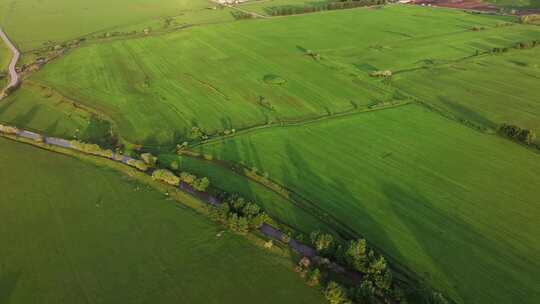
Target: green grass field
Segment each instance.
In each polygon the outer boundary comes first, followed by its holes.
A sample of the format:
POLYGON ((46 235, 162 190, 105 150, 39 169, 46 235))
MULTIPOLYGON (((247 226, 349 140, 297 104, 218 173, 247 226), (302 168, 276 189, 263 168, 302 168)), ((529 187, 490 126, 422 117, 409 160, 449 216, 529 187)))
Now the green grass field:
POLYGON ((0 103, 0 123, 8 124, 31 130, 45 133, 49 135, 69 139, 80 139, 103 144, 110 131, 111 125, 106 118, 101 117, 100 113, 90 112, 72 101, 54 91, 49 88, 39 86, 30 82, 25 82, 17 92, 18 93, 10 96, 0 103))
POLYGON ((172 34, 143 39, 135 39, 88 46, 75 50, 66 57, 47 66, 31 79, 50 85, 62 93, 110 115, 118 123, 120 132, 130 141, 150 145, 158 143, 169 144, 183 140, 192 126, 198 126, 210 133, 228 128, 240 128, 286 119, 301 119, 348 110, 354 107, 397 98, 395 89, 367 76, 371 71, 387 69, 402 71, 423 66, 426 60, 457 60, 497 46, 512 46, 517 41, 530 40, 540 35, 540 28, 520 25, 500 27, 500 23, 511 19, 497 16, 477 16, 453 10, 390 6, 382 9, 360 9, 255 21, 238 22, 195 28, 172 34), (276 75, 284 83, 272 84, 263 79, 276 75), (380 24, 383 19, 391 19, 400 24, 400 29, 396 30, 394 23, 380 24), (307 49, 321 55, 320 61, 306 55, 307 49), (477 32, 470 30, 475 26, 485 26, 486 30, 477 32), (369 27, 369 31, 358 31, 369 27))
POLYGON ((215 236, 222 228, 158 192, 125 177, 114 171, 78 160, 0 138, 0 213, 2 217, 0 228, 0 269, 0 303, 270 303, 324 303, 317 289, 307 287, 293 271, 289 260, 264 251, 241 237, 226 232, 220 237, 215 236))
MULTIPOLYGON (((278 122, 304 120, 364 107, 383 101, 420 100, 455 117, 492 130, 502 123, 513 123, 539 132, 540 101, 537 88, 540 76, 540 49, 520 50, 512 48, 519 42, 540 39, 540 27, 515 23, 513 17, 473 14, 451 9, 396 5, 233 22, 229 10, 206 10, 207 2, 165 1, 148 11, 137 11, 135 4, 119 1, 97 22, 93 19, 103 2, 89 4, 69 3, 75 13, 38 29, 33 20, 23 27, 13 20, 28 8, 19 3, 0 4, 0 22, 24 49, 41 45, 34 37, 60 40, 95 32, 159 27, 165 16, 174 16, 176 26, 193 22, 202 25, 167 34, 133 39, 90 41, 32 75, 22 88, 0 104, 0 121, 63 137, 98 141, 110 128, 109 123, 92 120, 95 115, 108 119, 123 138, 150 148, 183 142, 194 125, 210 133, 278 122), (370 72, 392 70, 391 80, 369 77, 370 72), (507 54, 486 55, 492 48, 509 48, 507 54), (82 18, 86 21, 66 30, 65 25, 82 18), (116 20, 117 10, 135 11, 116 20)), ((326 222, 331 219, 365 237, 393 259, 412 270, 459 303, 535 303, 540 301, 537 274, 540 270, 540 245, 537 225, 540 154, 487 132, 481 133, 416 104, 412 104, 293 127, 263 129, 205 145, 200 148, 220 159, 258 168, 312 203, 313 208, 300 208, 262 186, 208 162, 169 155, 174 148, 159 157, 163 165, 177 158, 184 169, 212 178, 212 185, 256 200, 275 217, 303 231, 337 228, 326 222)), ((262 12, 265 6, 285 0, 250 3, 240 6, 262 12)), ((141 218, 156 208, 156 204, 129 211, 141 218)), ((99 188, 109 184, 94 176, 98 173, 86 173, 90 185, 97 179, 99 188)), ((202 267, 209 276, 215 275, 213 268, 204 268, 208 261, 189 268, 192 272, 202 267)), ((288 286, 289 279, 269 278, 278 286, 288 286)), ((192 240, 202 232, 190 230, 185 239, 192 240)), ((163 234, 144 230, 141 235, 152 238, 163 234)), ((214 231, 205 235, 212 252, 214 231)), ((107 288, 95 285, 96 294, 107 294, 107 288)), ((121 200, 112 207, 115 211, 128 203, 121 200)), ((178 255, 170 258, 184 259, 184 253, 170 247, 178 255)), ((95 191, 97 195, 114 195, 113 191, 95 191)), ((139 196, 126 196, 128 201, 140 202, 139 196)), ((99 247, 112 248, 115 241, 108 241, 99 247)), ((55 0, 50 12, 65 2, 55 0)), ((255 259, 247 259, 246 267, 254 267, 255 259)), ((76 232, 94 236, 78 226, 76 232)), ((263 271, 251 274, 262 280, 263 271)), ((172 226, 185 227, 183 219, 172 226)), ((125 225, 137 226, 129 217, 125 225)), ((97 209, 92 216, 105 216, 97 209)), ((78 174, 94 170, 77 169, 78 174)))
MULTIPOLYGON (((540 232, 537 223, 540 176, 540 155, 494 135, 490 136, 475 131, 417 105, 408 105, 398 108, 379 111, 297 127, 269 129, 239 136, 222 142, 204 145, 201 149, 221 159, 244 163, 269 173, 271 178, 297 192, 327 213, 336 217, 353 230, 363 235, 387 254, 411 268, 435 286, 442 289, 460 303, 537 303, 540 299, 537 277, 540 268, 540 243, 536 237, 540 232)), ((289 203, 291 218, 298 211, 289 203)), ((277 204, 268 208, 285 208, 277 204)))
POLYGON ((97 0, 87 1, 49 0, 45 2, 40 0, 27 0, 23 1, 9 0, 1 0, 0 5, 0 23, 4 29, 12 38, 17 46, 24 51, 42 47, 46 41, 61 42, 96 32, 147 22, 152 19, 158 19, 165 16, 176 16, 202 10, 214 6, 207 0, 158 0, 154 1, 140 0, 119 0, 115 1, 97 0))
POLYGON ((404 91, 478 125, 485 126, 494 130, 503 123, 509 123, 533 130, 540 135, 540 93, 534 89, 540 82, 540 47, 535 49, 515 51, 495 56, 488 56, 477 58, 460 63, 408 72, 397 75, 393 80, 393 84, 404 91))

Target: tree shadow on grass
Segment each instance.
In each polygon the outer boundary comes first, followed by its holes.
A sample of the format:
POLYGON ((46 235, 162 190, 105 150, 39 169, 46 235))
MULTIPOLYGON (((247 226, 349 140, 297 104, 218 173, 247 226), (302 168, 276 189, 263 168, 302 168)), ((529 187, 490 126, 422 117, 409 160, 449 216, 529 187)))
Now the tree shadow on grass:
POLYGON ((466 120, 469 120, 473 122, 492 129, 496 128, 497 124, 487 118, 476 111, 470 109, 462 104, 453 101, 446 97, 442 96, 438 96, 438 100, 449 110, 458 116, 466 120))
POLYGON ((30 122, 34 119, 37 114, 39 110, 40 106, 36 105, 33 105, 27 112, 17 115, 13 120, 14 123, 18 126, 22 128, 27 127, 30 122))
POLYGON ((428 256, 437 269, 438 275, 426 274, 427 278, 444 286, 454 299, 465 303, 490 300, 497 302, 511 300, 509 294, 516 290, 527 290, 527 286, 523 285, 523 278, 528 276, 532 278, 531 264, 527 261, 526 257, 517 257, 512 249, 480 232, 457 215, 453 215, 450 209, 444 210, 418 192, 407 190, 393 183, 382 183, 381 190, 388 198, 391 207, 421 247, 422 253, 428 256), (510 273, 507 268, 519 269, 519 271, 510 273), (515 273, 520 273, 519 277, 515 273), (482 299, 478 298, 482 294, 482 299))
POLYGON ((10 303, 10 300, 20 278, 21 274, 20 272, 15 272, 11 271, 5 272, 2 270, 0 273, 0 303, 10 303))

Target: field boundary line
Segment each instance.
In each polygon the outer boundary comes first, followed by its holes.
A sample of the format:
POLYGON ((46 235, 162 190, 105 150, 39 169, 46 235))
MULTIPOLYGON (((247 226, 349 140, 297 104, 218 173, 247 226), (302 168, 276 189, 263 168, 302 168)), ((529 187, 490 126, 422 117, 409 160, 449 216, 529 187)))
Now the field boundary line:
POLYGON ((370 108, 368 107, 360 109, 354 108, 354 109, 332 114, 323 115, 298 121, 290 121, 282 120, 274 123, 257 125, 236 131, 234 134, 228 135, 217 136, 201 142, 193 143, 189 148, 200 147, 239 136, 255 132, 276 128, 282 128, 297 127, 312 124, 314 124, 328 120, 338 119, 354 115, 367 113, 395 108, 410 105, 416 103, 416 101, 407 101, 385 106, 377 106, 370 108))

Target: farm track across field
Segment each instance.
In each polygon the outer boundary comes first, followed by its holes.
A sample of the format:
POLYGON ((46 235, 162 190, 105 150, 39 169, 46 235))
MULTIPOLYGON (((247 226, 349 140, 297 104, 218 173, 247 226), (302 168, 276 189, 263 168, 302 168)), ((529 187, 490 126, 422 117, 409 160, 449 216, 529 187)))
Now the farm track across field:
POLYGON ((0 37, 8 47, 12 54, 12 58, 8 67, 8 71, 10 76, 10 80, 6 87, 4 88, 0 97, 0 100, 6 96, 6 91, 10 90, 11 88, 16 87, 19 83, 19 76, 15 68, 18 61, 20 57, 20 52, 8 37, 1 27, 0 29, 0 37))

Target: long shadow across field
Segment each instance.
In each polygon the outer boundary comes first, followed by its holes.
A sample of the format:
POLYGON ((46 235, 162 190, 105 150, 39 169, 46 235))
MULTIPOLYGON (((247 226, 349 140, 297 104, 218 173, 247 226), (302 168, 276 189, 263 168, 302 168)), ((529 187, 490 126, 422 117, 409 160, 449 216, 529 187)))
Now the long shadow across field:
POLYGON ((19 280, 21 273, 19 272, 15 272, 11 271, 5 272, 0 269, 0 303, 10 303, 11 296, 15 289, 19 280))
MULTIPOLYGON (((420 245, 423 253, 429 256, 437 268, 438 276, 437 281, 445 280, 447 287, 454 291, 453 297, 460 302, 467 303, 478 302, 521 301, 531 297, 529 283, 534 281, 533 275, 530 269, 534 263, 525 257, 521 256, 509 245, 489 238, 459 216, 440 208, 418 192, 408 191, 394 183, 382 182, 381 189, 388 198, 392 209, 420 245), (498 292, 485 292, 488 286, 498 292), (501 299, 500 295, 506 295, 506 300, 501 299)), ((426 274, 429 279, 431 274, 426 274)))

